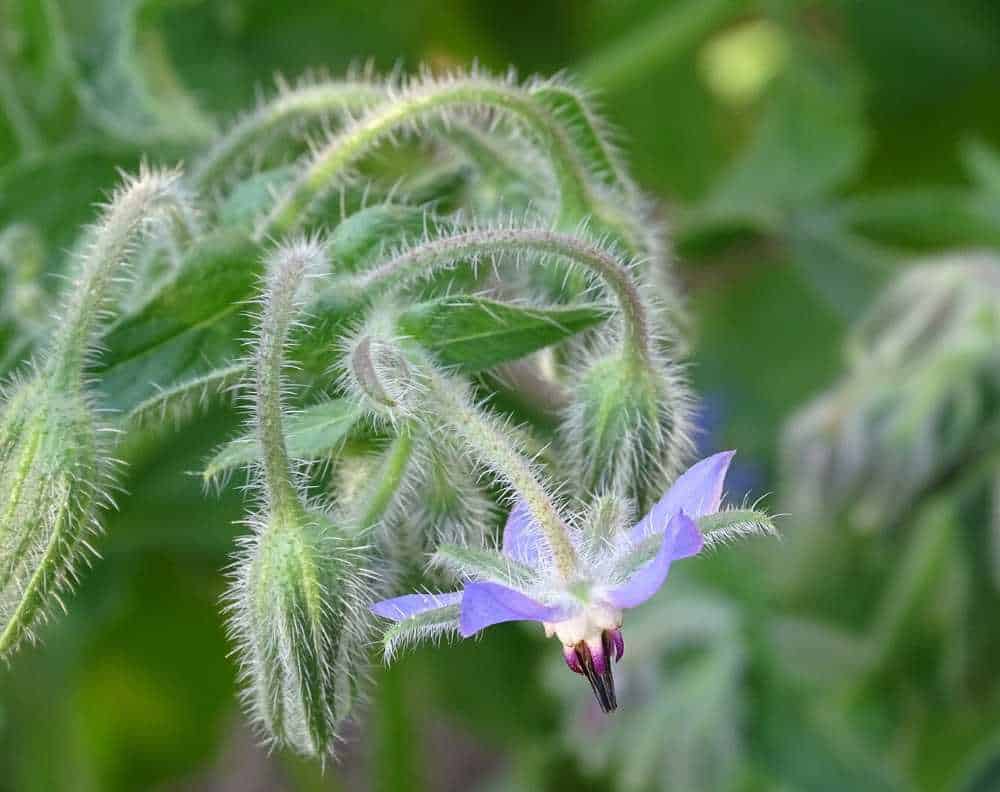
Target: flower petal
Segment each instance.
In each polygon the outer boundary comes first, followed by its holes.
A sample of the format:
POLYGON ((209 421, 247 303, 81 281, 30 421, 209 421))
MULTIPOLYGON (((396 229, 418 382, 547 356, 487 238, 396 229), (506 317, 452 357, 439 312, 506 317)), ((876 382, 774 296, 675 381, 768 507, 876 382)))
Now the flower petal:
POLYGON ((602 598, 615 607, 624 609, 638 606, 652 597, 662 586, 666 580, 672 561, 696 554, 702 548, 703 538, 696 524, 683 510, 671 518, 659 551, 651 561, 642 567, 626 582, 605 592, 602 598))
POLYGON ((698 462, 681 475, 644 518, 629 531, 629 538, 635 544, 646 537, 664 530, 671 518, 682 510, 693 519, 717 512, 721 503, 724 480, 735 451, 724 451, 716 454, 698 462))
POLYGON ((545 605, 515 590, 493 582, 474 582, 466 585, 462 602, 460 621, 460 634, 464 637, 468 637, 491 625, 504 622, 521 620, 534 621, 560 621, 571 616, 571 609, 545 605))
POLYGON ((451 605, 461 603, 463 595, 462 591, 449 593, 427 594, 416 594, 406 595, 378 602, 371 606, 371 611, 378 616, 398 622, 427 611, 445 607, 451 605))
POLYGON ((538 527, 524 499, 519 499, 515 504, 510 513, 503 532, 503 551, 508 557, 534 568, 540 566, 544 555, 549 551, 542 541, 538 527))

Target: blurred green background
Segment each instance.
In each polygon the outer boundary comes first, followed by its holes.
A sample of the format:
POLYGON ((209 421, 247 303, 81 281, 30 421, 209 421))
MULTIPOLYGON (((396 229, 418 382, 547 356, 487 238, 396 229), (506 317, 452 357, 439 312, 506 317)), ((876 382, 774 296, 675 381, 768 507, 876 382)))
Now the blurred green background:
MULTIPOLYGON (((50 251, 67 249, 98 198, 144 155, 168 163, 182 159, 282 74, 292 78, 310 69, 335 75, 368 58, 379 68, 515 67, 521 76, 562 72, 598 94, 643 187, 657 198, 670 227, 694 319, 691 374, 702 398, 703 449, 739 448, 730 493, 769 492, 768 507, 783 512, 791 485, 781 473, 780 442, 790 416, 843 376, 843 339, 896 271, 921 255, 1000 247, 1000 5, 994 0, 504 0, 365 0, 300 0, 0 0, 0 228, 19 220, 38 226, 50 251)), ((219 601, 242 506, 238 490, 207 498, 191 469, 234 430, 232 414, 219 411, 167 443, 132 442, 122 502, 66 614, 0 673, 0 790, 681 790, 1000 790, 1000 492, 996 446, 976 447, 910 493, 902 514, 873 525, 845 514, 794 513, 782 520, 784 541, 722 551, 693 570, 678 570, 663 595, 628 625, 624 709, 606 723, 594 722, 581 689, 539 633, 507 624, 476 643, 415 651, 378 677, 371 703, 346 738, 342 763, 325 768, 261 750, 239 712, 219 601)), ((997 418, 987 410, 977 432, 997 418)))

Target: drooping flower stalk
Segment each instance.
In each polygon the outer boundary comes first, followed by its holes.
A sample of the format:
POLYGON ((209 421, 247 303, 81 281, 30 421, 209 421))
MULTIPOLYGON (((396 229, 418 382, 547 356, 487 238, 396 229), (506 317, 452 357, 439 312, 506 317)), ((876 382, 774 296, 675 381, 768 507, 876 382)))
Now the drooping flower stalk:
POLYGON ((464 383, 453 377, 446 377, 428 367, 425 374, 428 391, 424 404, 437 420, 454 432, 469 449, 480 464, 488 468, 520 496, 538 526, 551 555, 558 576, 567 583, 572 580, 576 566, 576 552, 569 535, 568 527, 548 490, 533 467, 496 420, 474 406, 464 383))
POLYGON ((681 471, 691 449, 691 406, 684 377, 676 365, 658 349, 655 318, 633 267, 619 259, 614 252, 583 237, 542 228, 473 228, 430 239, 405 248, 377 266, 343 281, 341 286, 372 297, 456 266, 473 266, 485 258, 506 255, 538 265, 560 260, 579 267, 598 280, 615 299, 622 327, 617 347, 602 348, 585 363, 572 390, 572 399, 565 424, 567 447, 582 471, 581 481, 586 491, 599 491, 616 487, 627 491, 644 507, 665 482, 681 471))
MULTIPOLYGON (((434 118, 458 111, 494 111, 514 118, 529 131, 547 154, 557 188, 559 203, 558 217, 560 225, 574 227, 583 219, 592 216, 601 218, 606 214, 595 194, 590 174, 575 149, 570 136, 543 104, 534 100, 529 91, 508 82, 493 80, 473 75, 440 80, 427 79, 412 84, 343 129, 306 161, 292 184, 279 198, 269 215, 258 227, 256 237, 262 239, 293 231, 303 223, 311 207, 325 194, 342 182, 359 160, 385 139, 434 118)), ((632 228, 614 229, 635 250, 640 245, 632 240, 632 228)))
POLYGON ((282 377, 286 342, 301 309, 303 281, 325 261, 325 250, 315 242, 303 241, 280 246, 269 259, 254 352, 254 419, 259 447, 259 470, 254 479, 260 491, 260 512, 249 520, 254 532, 245 539, 236 559, 230 592, 231 632, 239 647, 248 708, 272 741, 311 756, 332 753, 339 723, 348 715, 355 694, 357 667, 363 664, 367 562, 365 550, 355 537, 334 524, 326 514, 308 507, 298 475, 289 458, 283 430, 282 377))
POLYGON ((502 255, 519 256, 532 263, 545 262, 547 257, 562 260, 582 268, 598 279, 615 298, 623 326, 622 345, 625 354, 637 365, 647 365, 653 350, 648 310, 632 268, 607 249, 580 236, 546 229, 530 228, 485 228, 460 231, 416 244, 346 282, 345 286, 370 296, 428 277, 435 272, 475 263, 487 258, 502 255))
POLYGON ((54 378, 57 388, 78 388, 88 355, 94 350, 97 333, 102 325, 112 285, 119 275, 123 262, 127 261, 141 232, 155 223, 164 221, 171 212, 178 218, 188 217, 187 200, 179 186, 179 173, 150 170, 143 165, 138 176, 127 180, 106 207, 100 223, 92 229, 77 268, 66 291, 66 297, 56 329, 44 358, 46 375, 54 378))
POLYGON ((522 497, 541 528, 558 572, 569 581, 575 564, 575 556, 566 524, 548 491, 534 468, 512 439, 508 431, 474 404, 466 384, 460 379, 442 374, 416 349, 411 349, 392 335, 392 325, 387 316, 377 315, 345 344, 346 372, 341 382, 373 416, 397 425, 412 421, 426 423, 433 427, 444 427, 456 437, 474 460, 522 497))
POLYGON ((85 250, 76 261, 53 337, 27 379, 14 383, 0 413, 0 543, 0 656, 12 651, 22 640, 35 638, 33 628, 55 604, 61 606, 60 594, 76 579, 75 563, 91 549, 86 534, 98 532, 97 508, 112 503, 106 492, 111 466, 100 439, 103 430, 85 384, 85 367, 97 348, 97 337, 107 317, 107 306, 114 283, 144 230, 172 213, 184 212, 184 196, 177 186, 177 174, 142 168, 138 176, 127 180, 104 209, 101 219, 90 231, 85 250))
POLYGON ((280 83, 278 95, 241 118, 194 164, 191 175, 192 183, 200 190, 205 190, 221 178, 236 162, 277 131, 303 120, 356 113, 372 106, 385 97, 387 89, 370 79, 347 80, 341 81, 324 81, 307 83, 292 88, 280 83))

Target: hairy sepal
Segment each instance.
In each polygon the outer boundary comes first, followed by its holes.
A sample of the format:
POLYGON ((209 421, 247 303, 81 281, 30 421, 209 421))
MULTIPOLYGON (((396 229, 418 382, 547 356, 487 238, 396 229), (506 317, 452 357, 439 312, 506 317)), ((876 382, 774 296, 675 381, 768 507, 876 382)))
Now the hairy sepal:
POLYGON ((247 707, 273 742, 311 756, 333 753, 339 724, 350 714, 359 675, 364 667, 364 644, 367 627, 366 563, 365 549, 346 536, 322 514, 297 509, 283 515, 274 513, 255 522, 253 534, 247 539, 237 559, 229 598, 231 630, 239 646, 247 707))
POLYGON ((588 494, 615 492, 626 496, 644 509, 663 489, 665 484, 679 473, 691 450, 690 401, 685 381, 674 365, 655 360, 637 360, 617 351, 595 355, 585 362, 571 389, 572 399, 564 417, 563 430, 570 470, 577 471, 581 489, 588 494))
POLYGON ((59 394, 46 387, 46 381, 36 377, 17 388, 4 408, 0 422, 0 618, 0 656, 9 656, 25 640, 34 641, 38 624, 47 620, 51 612, 64 607, 62 597, 75 581, 79 562, 93 552, 86 536, 99 530, 95 515, 98 504, 108 499, 101 490, 107 483, 107 467, 100 452, 97 426, 91 409, 80 394, 59 394))

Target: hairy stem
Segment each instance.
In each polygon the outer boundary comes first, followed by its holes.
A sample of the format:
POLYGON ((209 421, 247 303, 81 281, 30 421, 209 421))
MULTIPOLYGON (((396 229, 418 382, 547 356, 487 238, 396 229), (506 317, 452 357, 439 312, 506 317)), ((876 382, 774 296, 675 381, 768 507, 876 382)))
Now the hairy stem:
POLYGON ((510 486, 526 503, 530 512, 539 526, 552 554, 558 574, 567 582, 572 580, 576 567, 576 553, 568 535, 568 529, 553 500, 525 457, 512 441, 497 421, 485 415, 471 403, 464 385, 454 378, 446 378, 427 366, 426 375, 428 390, 427 406, 435 411, 436 417, 451 429, 479 461, 510 486))
POLYGON ((597 213, 597 203, 592 196, 588 173, 576 154, 571 138, 546 109, 532 99, 529 93, 518 87, 482 78, 468 77, 418 87, 405 91, 394 100, 382 104, 345 129, 309 159, 294 182, 278 200, 270 214, 257 229, 257 239, 280 235, 296 229, 304 220, 311 206, 383 139, 413 124, 452 108, 489 109, 513 116, 527 127, 548 153, 559 192, 561 223, 576 224, 583 218, 597 213))
POLYGON ((543 229, 484 229, 469 231, 425 242, 403 251, 395 257, 352 279, 352 283, 359 291, 369 295, 404 284, 436 270, 446 269, 487 256, 503 253, 515 254, 528 252, 559 257, 585 268, 601 280, 616 299, 624 327, 623 343, 627 355, 641 365, 647 363, 652 353, 649 312, 630 269, 605 250, 579 237, 543 229))
POLYGON ((183 203, 175 187, 176 175, 143 169, 138 177, 128 180, 108 205, 99 223, 92 231, 89 243, 69 286, 63 312, 50 346, 47 361, 48 372, 58 389, 78 389, 88 352, 92 347, 96 330, 100 324, 110 288, 120 267, 128 257, 137 238, 146 226, 166 209, 184 213, 183 203))
POLYGON ((276 98, 239 120, 194 166, 192 181, 199 190, 204 190, 222 177, 229 168, 255 145, 276 131, 301 119, 321 117, 340 112, 349 113, 363 110, 385 98, 386 89, 376 84, 364 81, 327 81, 291 89, 283 89, 276 98))
POLYGON ((282 246, 272 254, 268 263, 265 289, 254 358, 255 368, 255 409, 256 429, 262 463, 263 483, 268 504, 273 511, 286 514, 300 506, 285 442, 283 426, 282 377, 285 347, 290 329, 299 310, 299 291, 307 272, 325 259, 321 246, 308 242, 282 246))

